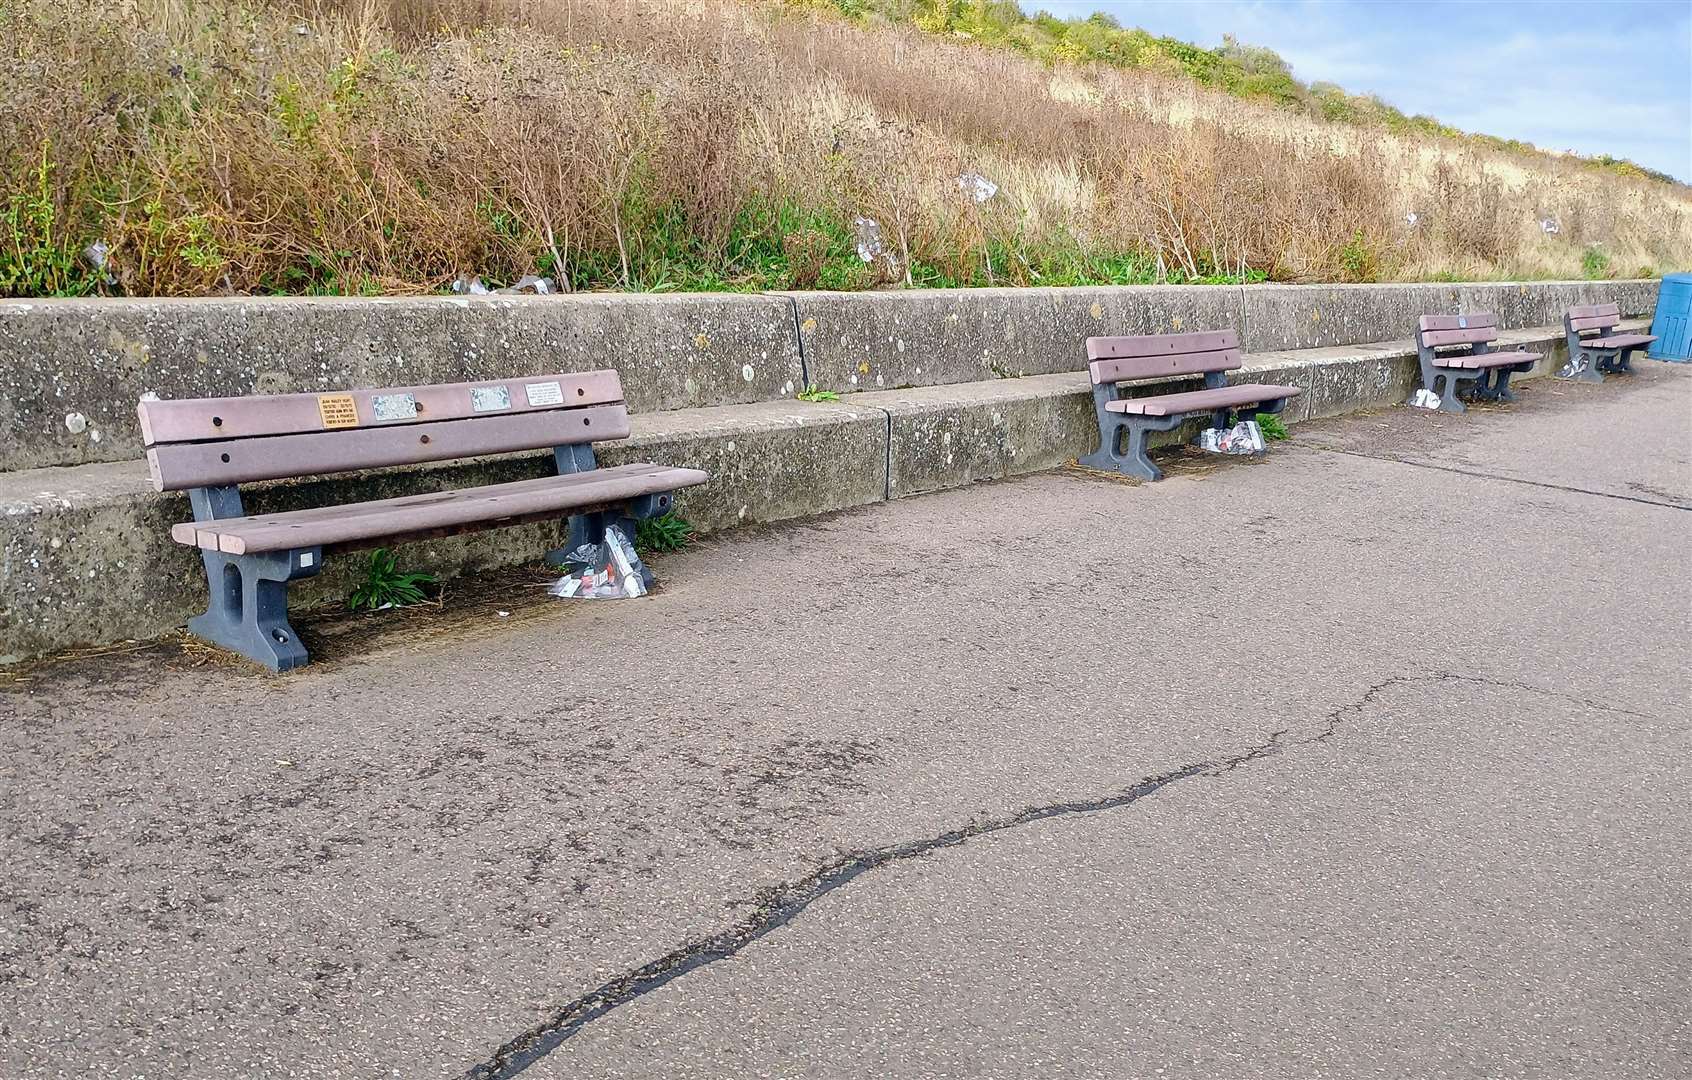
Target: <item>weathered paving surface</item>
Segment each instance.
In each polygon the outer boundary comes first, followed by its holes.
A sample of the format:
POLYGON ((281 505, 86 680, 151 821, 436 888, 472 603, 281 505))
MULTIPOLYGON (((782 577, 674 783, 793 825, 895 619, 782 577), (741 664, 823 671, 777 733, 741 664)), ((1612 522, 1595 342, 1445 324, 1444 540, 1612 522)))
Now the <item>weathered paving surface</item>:
POLYGON ((494 603, 435 618, 402 616, 362 645, 343 623, 318 629, 325 662, 278 680, 168 645, 23 672, 0 699, 0 1077, 708 1076, 1685 1077, 1692 1067, 1692 718, 1686 644, 1692 637, 1692 372, 1651 363, 1630 383, 1530 386, 1520 407, 1449 417, 1402 411, 1308 425, 1264 464, 1230 462, 1141 488, 1054 472, 726 538, 660 564, 666 591, 641 603, 562 607, 507 579, 494 603))

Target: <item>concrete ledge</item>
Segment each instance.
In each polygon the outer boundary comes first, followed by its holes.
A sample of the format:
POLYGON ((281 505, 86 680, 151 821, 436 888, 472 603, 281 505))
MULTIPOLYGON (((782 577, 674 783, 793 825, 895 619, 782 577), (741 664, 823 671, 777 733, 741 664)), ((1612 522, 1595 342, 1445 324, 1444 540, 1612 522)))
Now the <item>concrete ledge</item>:
MULTIPOLYGON (((765 402, 636 415, 632 439, 599 448, 606 465, 643 459, 704 468, 714 479, 678 499, 678 510, 704 531, 801 517, 1052 467, 1095 448, 1096 432, 1086 378, 1078 372, 852 395, 846 403, 765 402)), ((168 540, 169 525, 190 517, 185 497, 153 493, 142 461, 0 473, 0 663, 76 645, 150 636, 179 626, 204 606, 204 580, 196 554, 168 540)), ((1291 383, 1306 392, 1288 406, 1287 422, 1404 402, 1417 382, 1414 346, 1407 340, 1256 354, 1234 379, 1291 383)), ((248 507, 259 513, 521 479, 549 471, 550 455, 525 454, 406 470, 384 470, 302 482, 254 485, 246 489, 248 507)), ((531 525, 406 545, 401 561, 446 577, 532 561, 560 539, 558 525, 531 525)), ((294 596, 301 606, 345 596, 358 572, 356 555, 331 560, 323 575, 301 583, 294 596)), ((1505 332, 1500 342, 1548 354, 1533 375, 1555 370, 1565 359, 1559 327, 1505 332)), ((1169 432, 1159 443, 1191 438, 1188 430, 1169 432)))
POLYGON ((0 301, 0 428, 13 434, 0 448, 0 471, 129 459, 141 453, 134 406, 144 392, 171 399, 453 382, 610 367, 620 371, 627 399, 635 412, 778 400, 802 388, 802 371, 790 302, 782 297, 749 295, 585 295, 534 297, 143 299, 0 301), (84 420, 67 426, 70 413, 84 420))
POLYGON ((851 401, 880 408, 889 416, 888 497, 901 497, 1054 467, 1096 445, 1097 426, 1093 416, 1090 388, 1086 376, 1074 372, 856 395, 851 401))

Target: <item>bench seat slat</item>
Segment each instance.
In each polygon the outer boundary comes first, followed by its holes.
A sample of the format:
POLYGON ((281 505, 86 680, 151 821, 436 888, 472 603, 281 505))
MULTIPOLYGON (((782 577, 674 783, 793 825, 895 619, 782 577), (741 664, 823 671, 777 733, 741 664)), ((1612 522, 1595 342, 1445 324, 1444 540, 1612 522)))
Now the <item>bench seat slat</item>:
POLYGON ((1589 339, 1585 339, 1581 342, 1584 347, 1605 349, 1618 348, 1648 344, 1657 340, 1657 336, 1646 334, 1621 334, 1589 339))
POLYGON ((1298 396, 1301 392, 1299 387, 1267 384, 1242 384, 1182 393, 1113 400, 1105 404, 1108 412, 1153 416, 1164 416, 1193 412, 1205 412, 1244 404, 1255 403, 1298 396))
POLYGON ((627 437, 630 430, 626 407, 619 404, 566 410, 550 410, 384 427, 366 427, 211 442, 159 444, 146 451, 155 489, 159 491, 315 475, 501 453, 627 437))
POLYGON ((1537 361, 1543 358, 1542 354, 1524 351, 1495 351, 1477 355, 1441 356, 1436 361, 1436 366, 1457 369, 1484 369, 1537 361))
POLYGON ((708 475, 698 470, 646 464, 634 464, 487 486, 273 514, 177 524, 171 534, 178 543, 239 555, 317 546, 336 550, 409 536, 453 531, 469 526, 540 516, 560 516, 572 510, 585 510, 705 483, 708 475))
POLYGON ((359 426, 391 426, 452 419, 608 404, 623 400, 618 372, 601 370, 475 382, 320 393, 295 393, 238 397, 143 401, 138 409, 144 445, 316 432, 325 430, 320 403, 321 398, 351 398, 359 426), (394 419, 380 419, 377 405, 403 405, 406 397, 416 403, 416 416, 407 417, 405 408, 384 410, 394 419))

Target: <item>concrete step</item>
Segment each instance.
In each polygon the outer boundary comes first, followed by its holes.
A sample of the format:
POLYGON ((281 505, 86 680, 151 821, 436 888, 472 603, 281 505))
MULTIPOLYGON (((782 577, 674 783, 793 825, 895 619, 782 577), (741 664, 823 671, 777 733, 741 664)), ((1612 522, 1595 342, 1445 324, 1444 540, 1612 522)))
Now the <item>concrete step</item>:
MULTIPOLYGON (((703 532, 818 515, 879 501, 1055 467, 1096 447, 1097 435, 1085 373, 1063 372, 845 395, 840 402, 767 401, 638 414, 631 440, 599 448, 603 464, 649 461, 705 469, 713 481, 678 498, 678 510, 703 532)), ((153 492, 143 461, 131 460, 0 473, 0 536, 5 584, 0 596, 0 662, 10 662, 72 646, 152 636, 181 625, 205 606, 203 571, 193 552, 170 541, 169 526, 191 517, 185 496, 153 492)), ((1289 383, 1305 390, 1283 414, 1287 423, 1405 402, 1417 382, 1414 344, 1403 340, 1252 354, 1233 381, 1289 383)), ((524 454, 246 488, 248 510, 261 513, 527 478, 550 470, 550 454, 524 454)), ((534 560, 560 539, 556 525, 528 525, 406 545, 400 563, 445 578, 534 560)), ((324 575, 298 583, 294 600, 303 606, 343 597, 361 571, 357 555, 332 559, 324 575)), ((1499 345, 1546 353, 1534 376, 1555 370, 1564 360, 1561 329, 1548 326, 1502 332, 1499 345)), ((1176 430, 1161 441, 1180 441, 1191 433, 1176 430)))

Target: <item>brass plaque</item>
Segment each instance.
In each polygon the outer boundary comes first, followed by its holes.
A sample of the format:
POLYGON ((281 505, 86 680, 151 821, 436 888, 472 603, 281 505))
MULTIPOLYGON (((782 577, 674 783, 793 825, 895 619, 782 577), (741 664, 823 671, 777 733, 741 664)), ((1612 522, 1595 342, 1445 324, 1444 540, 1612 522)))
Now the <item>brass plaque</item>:
POLYGON ((317 396, 322 423, 325 429, 349 428, 358 426, 359 422, 355 400, 350 394, 327 394, 317 396))

